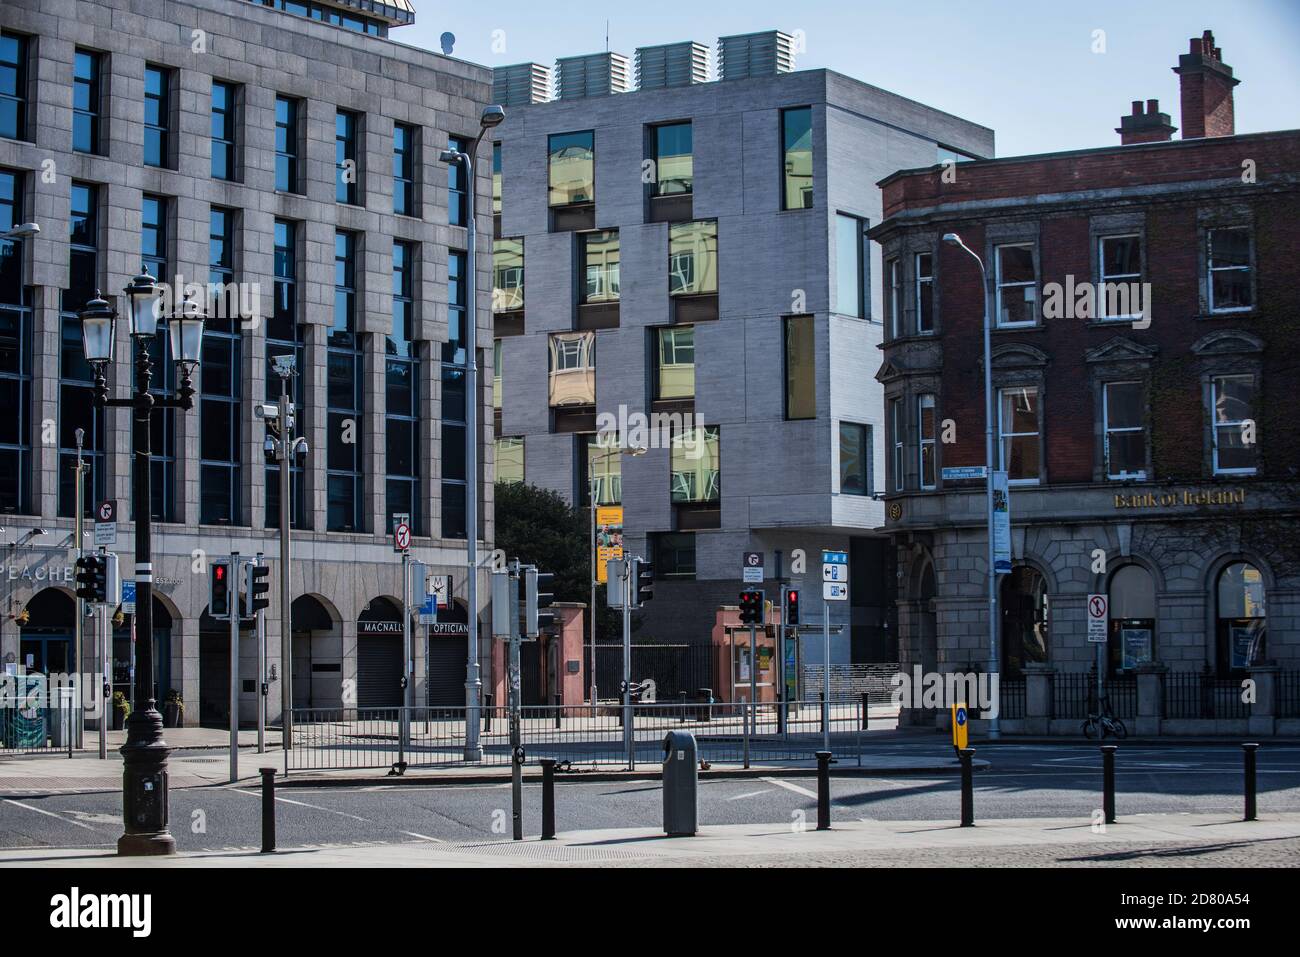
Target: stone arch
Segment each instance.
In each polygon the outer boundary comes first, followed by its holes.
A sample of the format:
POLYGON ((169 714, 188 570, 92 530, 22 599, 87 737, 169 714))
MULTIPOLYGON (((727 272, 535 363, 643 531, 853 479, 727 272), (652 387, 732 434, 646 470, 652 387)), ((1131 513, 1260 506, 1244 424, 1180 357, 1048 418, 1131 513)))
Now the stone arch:
POLYGON ((335 709, 343 706, 343 678, 344 634, 342 618, 332 603, 319 594, 310 592, 293 599, 290 615, 292 632, 292 682, 293 708, 298 709, 335 709))

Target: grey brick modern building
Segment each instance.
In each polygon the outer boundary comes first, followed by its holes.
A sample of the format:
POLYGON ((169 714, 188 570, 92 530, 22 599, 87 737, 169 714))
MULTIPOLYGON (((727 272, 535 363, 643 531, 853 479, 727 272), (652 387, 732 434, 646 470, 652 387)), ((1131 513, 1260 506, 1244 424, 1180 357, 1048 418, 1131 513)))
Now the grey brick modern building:
MULTIPOLYGON (((438 158, 450 141, 475 137, 491 88, 487 69, 387 40, 388 31, 414 17, 407 0, 251 3, 246 0, 7 0, 0 9, 0 227, 35 220, 39 236, 0 244, 1 377, 8 425, 0 439, 0 505, 6 527, 0 653, 7 667, 71 671, 74 434, 83 427, 90 471, 86 500, 130 501, 129 419, 125 409, 94 413, 76 313, 98 288, 113 297, 144 264, 161 280, 238 287, 238 296, 214 303, 205 339, 195 410, 158 421, 154 431, 154 550, 158 697, 175 688, 184 695, 186 723, 226 720, 229 646, 224 624, 207 619, 204 556, 265 552, 275 566, 279 471, 266 466, 254 403, 279 396, 269 357, 296 352, 301 426, 312 451, 294 477, 297 501, 293 583, 295 704, 334 707, 354 690, 359 704, 400 703, 400 567, 389 538, 393 513, 410 513, 416 557, 455 577, 455 592, 464 595, 466 283, 479 282, 481 342, 489 341, 490 179, 486 163, 474 187, 482 196, 480 276, 465 275, 465 187, 438 158)), ((462 619, 416 641, 417 701, 463 702, 465 645, 462 619)), ((256 643, 241 637, 242 718, 256 715, 256 643)), ((121 321, 109 389, 120 396, 129 388, 130 342, 121 321)), ((130 658, 127 631, 119 627, 113 647, 114 684, 125 690, 130 658)), ((484 539, 492 540, 490 473, 485 467, 482 493, 484 539)), ((278 600, 269 617, 270 661, 279 661, 278 600)), ((126 514, 115 550, 130 555, 133 534, 126 514)), ((280 696, 272 680, 270 716, 278 714, 280 696)))
POLYGON ((719 40, 719 80, 707 83, 707 47, 692 42, 637 50, 638 88, 631 90, 630 59, 611 53, 560 60, 557 98, 547 102, 548 68, 528 63, 496 70, 497 99, 505 102, 510 120, 495 133, 498 207, 494 303, 498 356, 498 480, 526 480, 585 504, 594 487, 598 504, 622 503, 626 548, 657 562, 658 585, 637 632, 640 639, 707 643, 719 607, 736 604, 743 550, 763 551, 771 599, 778 560, 793 581, 806 581, 805 618, 821 616, 820 548, 843 548, 852 552, 852 628, 835 641, 834 660, 891 660, 895 650, 886 624, 895 571, 887 542, 874 531, 883 525, 882 392, 871 376, 881 338, 879 269, 864 232, 882 217, 877 179, 902 165, 993 155, 992 131, 832 71, 791 72, 790 36, 768 33, 719 40), (595 438, 598 428, 626 446, 649 446, 641 456, 606 455, 595 438), (677 415, 669 424, 646 422, 652 414, 677 415))

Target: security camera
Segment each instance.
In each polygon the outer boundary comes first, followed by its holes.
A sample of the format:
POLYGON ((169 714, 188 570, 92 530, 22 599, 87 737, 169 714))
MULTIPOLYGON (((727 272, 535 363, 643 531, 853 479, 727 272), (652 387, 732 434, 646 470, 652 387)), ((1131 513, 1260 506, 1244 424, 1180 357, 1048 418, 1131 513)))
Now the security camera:
POLYGON ((275 403, 255 403, 253 409, 256 418, 269 420, 273 421, 279 418, 279 406, 275 403))
POLYGON ((282 375, 292 374, 296 369, 296 355, 289 353, 272 357, 272 364, 277 374, 282 375))

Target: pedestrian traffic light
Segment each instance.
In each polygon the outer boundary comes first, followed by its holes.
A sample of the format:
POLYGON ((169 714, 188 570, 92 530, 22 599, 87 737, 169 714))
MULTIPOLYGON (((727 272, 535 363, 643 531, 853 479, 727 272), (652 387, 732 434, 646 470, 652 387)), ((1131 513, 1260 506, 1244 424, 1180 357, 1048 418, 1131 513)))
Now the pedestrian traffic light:
POLYGON ((787 589, 786 598, 786 624, 791 625, 796 625, 800 623, 799 612, 799 593, 798 589, 787 589))
POLYGON ((232 612, 231 591, 232 568, 230 561, 215 561, 210 564, 209 571, 209 614, 213 619, 222 620, 228 620, 232 612))
POLYGON ((640 607, 653 598, 654 572, 654 564, 641 559, 633 559, 634 578, 636 591, 634 607, 640 607))
POLYGON ((553 593, 540 591, 542 587, 550 588, 554 580, 553 573, 541 573, 534 567, 525 568, 525 634, 530 637, 536 637, 544 629, 548 629, 554 626, 556 619, 555 612, 546 610, 552 607, 554 600, 553 593))
POLYGON ((740 593, 740 619, 742 624, 762 624, 764 599, 762 590, 752 589, 740 593))
POLYGON ((105 603, 107 596, 107 565, 106 556, 96 555, 90 555, 77 558, 75 564, 76 572, 75 579, 77 584, 76 597, 90 603, 105 603))
POLYGON ((258 611, 269 607, 269 567, 263 564, 251 563, 246 566, 245 610, 244 618, 253 618, 258 611))

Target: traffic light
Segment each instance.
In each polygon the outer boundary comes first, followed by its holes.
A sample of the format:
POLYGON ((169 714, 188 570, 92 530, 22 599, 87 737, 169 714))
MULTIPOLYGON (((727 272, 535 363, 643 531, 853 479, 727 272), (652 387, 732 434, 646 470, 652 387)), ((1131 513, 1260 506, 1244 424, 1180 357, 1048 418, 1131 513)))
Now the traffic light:
POLYGON ((764 599, 762 590, 752 589, 740 593, 740 619, 742 624, 763 624, 763 605, 764 599))
POLYGON ((555 579, 553 573, 541 573, 534 567, 525 568, 525 634, 530 637, 535 637, 544 629, 548 629, 554 626, 556 619, 555 612, 544 610, 552 607, 554 600, 554 593, 539 591, 543 587, 550 587, 555 579))
POLYGON ((654 572, 654 564, 640 559, 634 559, 635 602, 633 607, 640 607, 653 598, 654 572))
POLYGON ((791 625, 795 625, 799 624, 799 590, 791 588, 787 590, 786 597, 786 624, 791 625))
POLYGON ((75 563, 76 572, 75 579, 78 586, 75 593, 78 598, 91 603, 105 603, 107 598, 107 563, 105 555, 89 555, 78 558, 75 563))
POLYGON ((222 620, 228 620, 232 612, 231 589, 232 568, 230 561, 215 561, 210 564, 209 571, 209 614, 213 619, 222 620))
POLYGON ((245 610, 244 618, 253 618, 258 611, 269 607, 269 567, 263 564, 250 563, 246 568, 245 610))

